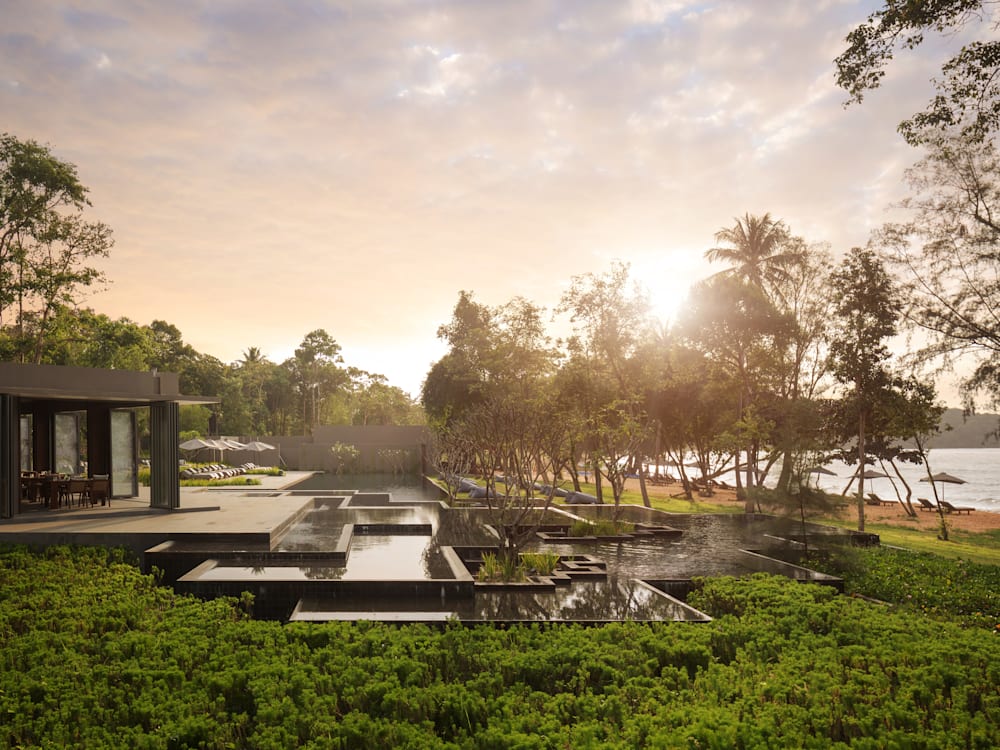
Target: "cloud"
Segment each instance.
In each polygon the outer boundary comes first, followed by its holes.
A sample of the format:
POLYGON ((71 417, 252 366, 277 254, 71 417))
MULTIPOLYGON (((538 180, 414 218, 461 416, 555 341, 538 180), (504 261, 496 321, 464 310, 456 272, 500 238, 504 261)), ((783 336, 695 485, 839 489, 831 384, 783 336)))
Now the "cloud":
POLYGON ((350 351, 371 353, 373 341, 408 353, 389 379, 415 391, 423 374, 418 352, 436 353, 435 333, 464 287, 492 305, 518 294, 552 305, 572 274, 602 270, 613 256, 636 261, 656 275, 678 268, 692 281, 711 270, 700 256, 717 229, 743 213, 769 211, 839 251, 866 240, 910 155, 894 135, 895 123, 928 97, 920 64, 901 73, 902 88, 845 111, 831 65, 846 31, 869 12, 855 3, 658 1, 472 3, 453 1, 124 3, 14 0, 0 11, 0 107, 7 115, 5 129, 46 143, 78 166, 99 218, 115 228, 117 243, 106 270, 114 285, 89 303, 106 313, 141 320, 168 319, 197 347, 228 362, 250 345, 294 347, 306 332, 323 326, 350 351))

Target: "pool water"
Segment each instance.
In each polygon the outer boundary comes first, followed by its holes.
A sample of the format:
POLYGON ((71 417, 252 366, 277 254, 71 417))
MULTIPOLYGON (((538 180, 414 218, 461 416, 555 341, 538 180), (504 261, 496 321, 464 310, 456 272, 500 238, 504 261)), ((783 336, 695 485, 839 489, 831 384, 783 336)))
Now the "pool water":
MULTIPOLYGON (((706 617, 664 592, 677 590, 670 582, 687 581, 696 576, 739 575, 765 570, 799 578, 832 582, 828 577, 765 556, 769 549, 784 549, 803 529, 797 522, 767 516, 670 514, 630 505, 621 511, 630 520, 680 529, 680 536, 614 540, 532 540, 522 551, 554 552, 566 558, 584 556, 600 559, 607 573, 599 578, 574 579, 568 586, 477 587, 462 558, 466 551, 496 548, 495 514, 485 508, 450 508, 442 502, 440 492, 415 480, 317 475, 291 488, 297 493, 317 492, 312 508, 287 530, 265 562, 248 565, 232 560, 205 565, 181 579, 195 588, 216 586, 216 593, 230 594, 242 585, 262 597, 284 583, 283 597, 297 600, 289 619, 306 620, 359 619, 405 620, 534 621, 702 620, 706 617)), ((614 510, 607 506, 557 506, 546 513, 545 524, 568 525, 578 517, 599 518, 614 510)), ((810 534, 823 532, 812 526, 810 534)))

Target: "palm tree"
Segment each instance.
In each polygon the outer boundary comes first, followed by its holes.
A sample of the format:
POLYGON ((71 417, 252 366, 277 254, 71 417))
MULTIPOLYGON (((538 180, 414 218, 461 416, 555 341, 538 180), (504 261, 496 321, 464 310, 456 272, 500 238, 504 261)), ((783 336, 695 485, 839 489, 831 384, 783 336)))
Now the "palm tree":
POLYGON ((243 354, 242 365, 243 367, 252 366, 266 361, 266 358, 258 347, 250 346, 243 354))
MULTIPOLYGON (((715 235, 716 242, 727 244, 708 249, 704 256, 711 262, 720 261, 728 263, 731 267, 716 274, 717 277, 732 278, 753 288, 761 294, 774 306, 776 300, 782 307, 786 306, 781 290, 782 282, 789 280, 792 270, 805 262, 806 258, 803 243, 793 238, 783 221, 773 219, 769 213, 755 217, 748 213, 742 218, 736 218, 734 227, 720 229, 715 235)), ((746 485, 749 489, 754 483, 758 447, 756 441, 747 448, 746 485)), ((739 394, 738 413, 744 418, 752 400, 748 388, 744 383, 739 394)), ((738 496, 742 491, 739 468, 735 471, 738 496)), ((747 495, 747 511, 753 511, 753 502, 747 495)), ((737 452, 736 462, 738 468, 740 456, 737 452)))
POLYGON ((737 218, 734 227, 720 229, 715 235, 715 241, 728 245, 710 248, 705 253, 706 259, 712 262, 719 261, 729 263, 731 268, 721 271, 718 275, 732 276, 743 280, 765 293, 775 293, 781 281, 786 280, 792 268, 804 262, 805 254, 801 243, 795 242, 783 221, 773 219, 768 212, 761 216, 747 214, 742 218, 737 218))

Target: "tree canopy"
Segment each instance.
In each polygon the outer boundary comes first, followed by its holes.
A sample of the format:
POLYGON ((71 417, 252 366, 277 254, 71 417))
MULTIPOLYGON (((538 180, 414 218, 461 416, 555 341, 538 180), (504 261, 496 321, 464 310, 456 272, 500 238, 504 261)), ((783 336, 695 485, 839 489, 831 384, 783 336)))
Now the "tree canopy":
MULTIPOLYGON (((914 2, 910 0, 885 0, 885 4, 849 33, 846 40, 849 47, 836 58, 837 83, 848 92, 851 102, 861 102, 867 92, 880 86, 889 64, 899 50, 913 50, 922 44, 929 33, 954 36, 980 26, 995 30, 997 25, 997 3, 992 0, 935 0, 931 2, 914 2)), ((1000 122, 1000 41, 987 38, 967 43, 942 66, 942 78, 934 81, 936 91, 925 110, 902 122, 898 128, 910 144, 919 144, 943 130, 961 130, 964 135, 980 140, 995 132, 1000 122)))
POLYGON ((60 306, 76 304, 81 289, 103 281, 105 275, 90 264, 94 258, 107 256, 113 242, 110 228, 103 223, 84 221, 83 212, 88 205, 87 188, 81 183, 75 165, 55 157, 47 146, 4 133, 0 138, 0 326, 13 317, 13 327, 4 331, 4 347, 19 361, 41 362, 47 339, 52 335, 60 306))
POLYGON ((917 351, 917 359, 943 358, 945 365, 962 355, 970 355, 977 364, 962 384, 970 406, 976 393, 987 393, 991 402, 1000 403, 1000 205, 1000 159, 992 142, 980 143, 964 138, 940 138, 934 142, 927 155, 907 173, 911 194, 901 206, 910 212, 910 221, 885 225, 874 240, 905 283, 906 317, 924 332, 927 343, 917 351))

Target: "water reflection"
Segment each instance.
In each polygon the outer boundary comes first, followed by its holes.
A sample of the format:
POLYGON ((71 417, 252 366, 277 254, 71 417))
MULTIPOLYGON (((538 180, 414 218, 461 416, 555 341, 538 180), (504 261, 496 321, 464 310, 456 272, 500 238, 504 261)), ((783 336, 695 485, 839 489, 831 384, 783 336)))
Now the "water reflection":
POLYGON ((406 620, 435 621, 453 617, 465 622, 609 622, 629 620, 644 621, 705 621, 704 615, 679 601, 663 594, 640 582, 609 580, 605 581, 591 581, 546 591, 477 590, 474 597, 447 601, 379 596, 364 597, 310 597, 302 600, 294 619, 305 620, 350 619, 406 620))
MULTIPOLYGON (((623 506, 620 517, 635 523, 673 527, 682 531, 679 537, 642 537, 624 541, 533 541, 526 550, 552 552, 565 556, 593 555, 606 563, 607 580, 577 579, 570 584, 541 589, 471 587, 465 570, 454 571, 449 560, 456 560, 452 547, 491 548, 499 542, 487 509, 445 507, 439 502, 437 489, 428 491, 417 479, 397 480, 387 486, 353 477, 317 475, 296 486, 296 490, 344 492, 335 496, 317 496, 312 509, 290 528, 265 564, 254 567, 223 564, 201 574, 200 581, 366 582, 363 596, 348 587, 334 599, 302 601, 298 619, 336 619, 366 612, 379 619, 406 619, 405 612, 417 619, 440 619, 453 616, 466 621, 547 621, 692 620, 703 616, 643 581, 684 580, 703 575, 739 575, 766 568, 768 560, 742 550, 787 552, 790 540, 802 532, 797 522, 765 516, 669 514, 636 506, 623 506), (447 597, 401 598, 388 594, 394 582, 467 581, 447 597), (346 551, 346 562, 323 558, 322 552, 346 551), (281 555, 318 558, 283 564, 281 555)), ((576 516, 594 520, 611 516, 613 506, 586 506, 551 510, 542 518, 547 526, 565 528, 576 516)), ((785 574, 809 578, 811 571, 782 569, 785 574)), ((811 527, 809 534, 827 533, 822 527, 811 527)))

